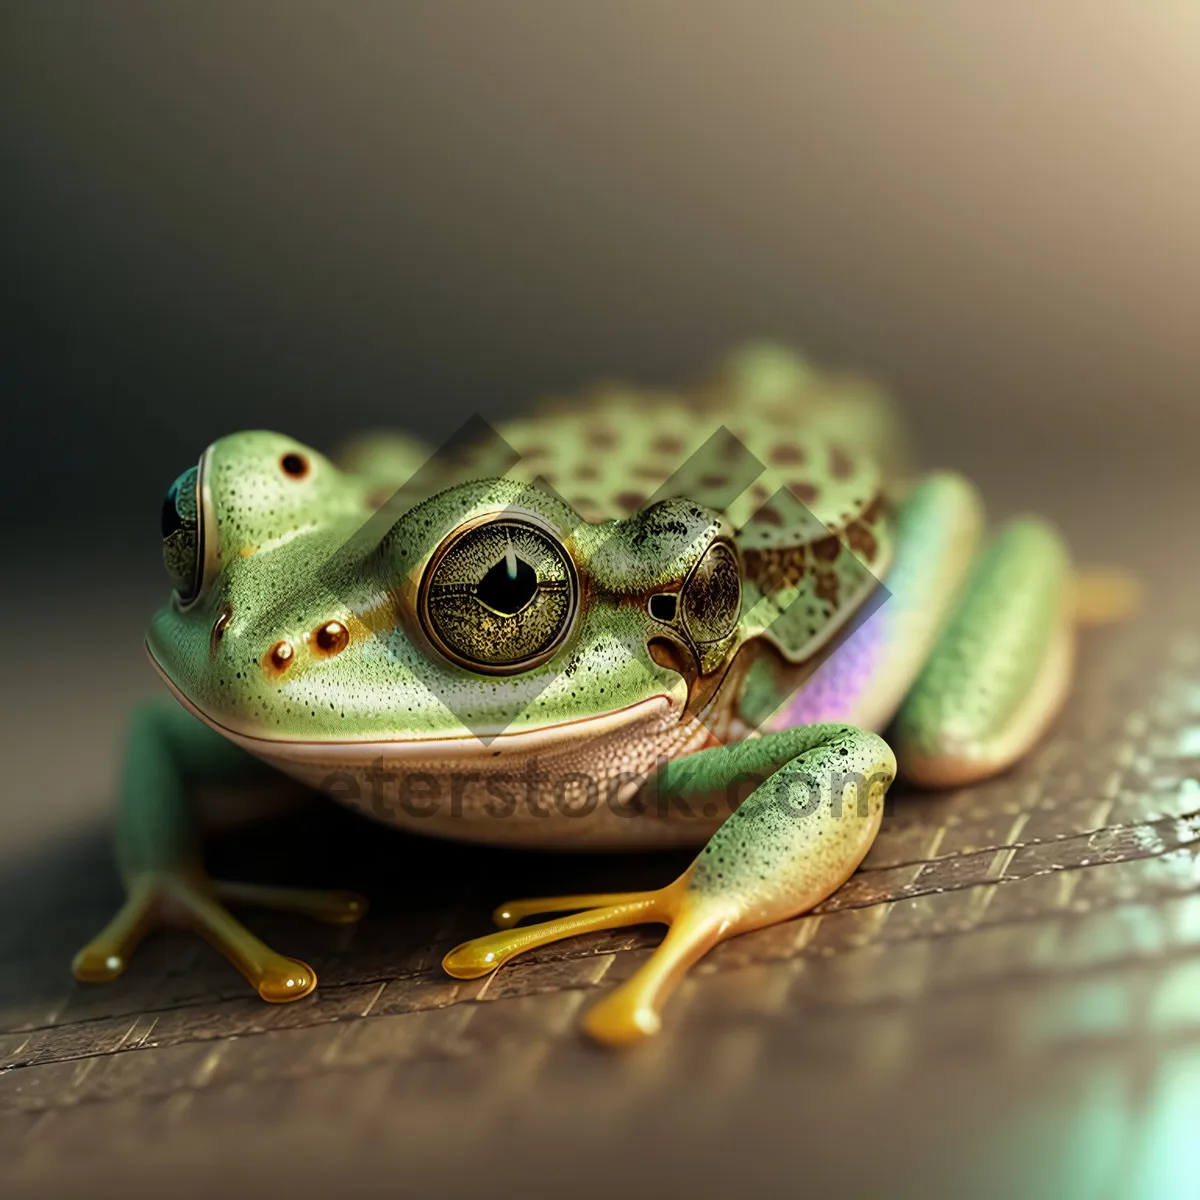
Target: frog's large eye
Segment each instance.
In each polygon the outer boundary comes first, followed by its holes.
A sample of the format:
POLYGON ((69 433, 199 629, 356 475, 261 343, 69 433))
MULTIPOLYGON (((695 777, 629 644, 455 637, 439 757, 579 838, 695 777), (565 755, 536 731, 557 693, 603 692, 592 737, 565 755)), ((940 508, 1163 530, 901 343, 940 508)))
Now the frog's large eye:
POLYGON ((425 635, 449 658, 472 669, 499 674, 528 669, 548 659, 569 633, 578 605, 578 582, 572 559, 550 530, 522 517, 503 516, 462 528, 449 536, 431 559, 422 580, 418 604, 425 635))
POLYGON ((163 501, 161 512, 162 551, 165 565, 181 607, 185 609, 199 603, 220 571, 219 540, 206 481, 212 450, 210 446, 202 456, 197 467, 189 468, 172 483, 163 501))
POLYGON ((741 597, 741 578, 735 553, 727 544, 718 541, 712 544, 685 584, 682 597, 682 613, 684 624, 695 642, 700 647, 723 640, 733 633, 740 615, 741 597))
POLYGON ((198 467, 192 467, 179 476, 170 486, 163 501, 161 516, 162 550, 166 569, 177 594, 182 602, 186 603, 195 598, 199 590, 202 571, 201 561, 202 555, 198 495, 198 467))

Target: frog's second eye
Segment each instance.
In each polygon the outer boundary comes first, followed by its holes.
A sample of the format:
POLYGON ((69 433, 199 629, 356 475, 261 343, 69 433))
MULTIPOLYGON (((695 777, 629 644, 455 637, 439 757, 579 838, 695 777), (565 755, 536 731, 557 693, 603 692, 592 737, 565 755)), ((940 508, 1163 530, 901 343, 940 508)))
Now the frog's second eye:
POLYGON ((423 630, 440 651, 455 662, 479 671, 502 674, 530 668, 548 659, 568 635, 577 609, 578 583, 573 561, 552 532, 525 518, 504 516, 462 528, 449 536, 431 559, 420 586, 419 609, 423 630))
POLYGON ((185 603, 194 598, 199 588, 201 573, 201 539, 199 527, 197 492, 198 467, 193 467, 179 476, 171 485, 164 499, 161 514, 161 529, 164 564, 180 600, 185 603))

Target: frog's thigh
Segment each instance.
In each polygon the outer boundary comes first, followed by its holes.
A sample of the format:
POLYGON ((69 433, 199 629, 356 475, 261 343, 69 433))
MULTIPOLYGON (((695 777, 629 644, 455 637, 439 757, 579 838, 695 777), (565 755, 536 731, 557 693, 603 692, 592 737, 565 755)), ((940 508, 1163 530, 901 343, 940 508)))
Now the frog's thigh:
POLYGON ((813 723, 843 721, 868 729, 880 730, 892 720, 927 659, 969 573, 982 538, 984 519, 979 494, 970 482, 954 472, 936 472, 923 478, 900 505, 896 519, 894 559, 879 606, 830 656, 773 721, 773 728, 782 729, 813 723))
POLYGON ((1000 772, 1023 754, 1043 733, 1063 703, 1070 684, 1074 642, 1068 553, 1058 533, 1044 521, 1025 518, 1006 527, 981 556, 962 598, 899 713, 891 737, 903 775, 926 786, 958 786, 1000 772))
POLYGON ((197 931, 233 962, 267 1000, 284 1000, 302 997, 315 987, 315 975, 308 965, 275 953, 241 925, 220 904, 221 899, 308 912, 328 920, 355 919, 366 907, 361 898, 347 893, 310 892, 210 881, 201 864, 200 824, 191 793, 197 783, 230 785, 259 777, 266 769, 176 706, 154 703, 136 709, 131 721, 124 772, 117 837, 117 858, 128 898, 109 924, 75 957, 74 972, 81 981, 104 982, 119 976, 144 935, 158 926, 180 926, 197 931))
POLYGON ((496 921, 507 928, 526 915, 580 908, 591 910, 528 927, 510 928, 457 946, 442 962, 448 973, 461 979, 484 975, 519 953, 579 933, 656 921, 669 925, 667 937, 643 967, 592 1009, 584 1022, 590 1035, 610 1045, 638 1040, 658 1030, 662 1005, 686 970, 720 940, 801 914, 836 890, 862 861, 879 828, 885 791, 895 774, 895 761, 888 746, 876 735, 844 725, 823 725, 774 733, 736 745, 706 750, 667 765, 659 780, 660 796, 699 803, 721 793, 743 795, 747 783, 754 788, 687 870, 669 886, 652 892, 565 896, 511 903, 496 911, 496 921))

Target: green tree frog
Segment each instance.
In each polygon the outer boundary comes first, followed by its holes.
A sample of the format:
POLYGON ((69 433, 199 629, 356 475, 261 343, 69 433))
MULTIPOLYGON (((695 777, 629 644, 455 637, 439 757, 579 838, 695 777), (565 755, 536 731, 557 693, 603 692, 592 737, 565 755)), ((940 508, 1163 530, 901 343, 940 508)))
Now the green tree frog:
POLYGON ((956 472, 916 473, 889 397, 858 376, 832 374, 775 345, 753 345, 730 356, 703 384, 679 393, 601 387, 436 452, 396 433, 361 438, 334 460, 279 433, 253 431, 220 438, 171 486, 163 506, 163 555, 174 592, 150 623, 146 649, 175 701, 137 709, 129 733, 116 843, 126 903, 74 960, 80 981, 115 979, 146 931, 166 922, 202 933, 270 1001, 298 1000, 317 985, 312 967, 263 945, 226 908, 260 904, 350 922, 366 911, 360 896, 210 879, 202 863, 200 786, 229 784, 264 764, 393 825, 446 838, 562 851, 702 846, 690 867, 660 890, 508 901, 495 912, 499 930, 449 950, 442 965, 455 978, 478 977, 530 948, 584 932, 657 921, 669 931, 646 965, 587 1012, 586 1031, 612 1045, 655 1033, 668 995, 685 970, 722 939, 801 915, 843 885, 871 847, 897 767, 920 785, 959 786, 1003 770, 1035 743, 1068 693, 1079 593, 1062 537, 1041 518, 1015 519, 988 540, 978 492, 956 472))

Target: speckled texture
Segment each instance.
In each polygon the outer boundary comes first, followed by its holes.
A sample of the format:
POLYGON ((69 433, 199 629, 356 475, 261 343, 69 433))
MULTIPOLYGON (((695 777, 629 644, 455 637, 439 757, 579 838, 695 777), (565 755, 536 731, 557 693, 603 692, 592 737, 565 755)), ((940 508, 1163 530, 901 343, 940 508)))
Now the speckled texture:
MULTIPOLYGON (((146 712, 132 730, 118 843, 127 902, 74 961, 79 979, 109 980, 120 974, 146 929, 176 919, 227 954, 265 1000, 296 1000, 317 986, 312 967, 268 948, 221 907, 238 896, 343 922, 366 911, 361 897, 206 879, 192 794, 226 760, 201 748, 214 730, 255 757, 382 821, 454 838, 561 849, 675 845, 713 837, 691 867, 668 888, 631 897, 562 897, 524 912, 589 907, 586 914, 463 944, 444 960, 460 978, 484 973, 522 949, 571 934, 657 918, 672 926, 660 952, 585 1020, 595 1038, 621 1044, 658 1031, 662 1005, 684 971, 720 939, 790 917, 817 905, 845 882, 872 845, 897 764, 886 742, 849 722, 883 723, 929 657, 901 719, 902 742, 933 768, 1006 729, 1021 718, 1037 734, 1042 680, 1064 609, 1065 554, 1046 525, 1016 524, 985 558, 957 612, 951 612, 981 521, 971 486, 952 474, 905 480, 902 455, 875 457, 868 413, 880 414, 878 397, 829 399, 816 372, 783 352, 757 348, 738 357, 692 398, 611 389, 495 431, 478 421, 409 475, 415 448, 404 438, 360 443, 348 452, 349 470, 280 434, 253 431, 220 439, 201 456, 190 504, 177 481, 164 509, 164 555, 177 592, 153 620, 146 645, 177 698, 210 729, 146 712), (765 671, 789 690, 832 653, 891 566, 898 545, 897 604, 859 631, 833 692, 838 721, 822 725, 794 705, 789 719, 806 722, 750 740, 742 689, 765 671), (895 532, 892 491, 907 492, 895 532)), ((829 699, 814 688, 810 710, 829 699)))
MULTIPOLYGON (((824 435, 821 422, 850 402, 853 389, 780 352, 759 349, 742 356, 690 397, 609 389, 548 406, 538 417, 489 430, 480 423, 423 463, 412 440, 384 435, 355 442, 335 462, 283 435, 255 431, 221 438, 204 455, 201 514, 206 520, 208 561, 200 597, 185 608, 174 600, 156 615, 147 640, 153 657, 180 694, 220 729, 273 744, 244 743, 318 787, 332 771, 292 761, 287 742, 396 743, 432 738, 493 738, 605 714, 664 696, 675 718, 642 723, 640 752, 602 748, 576 768, 597 771, 600 788, 622 770, 648 771, 656 757, 703 744, 729 725, 737 687, 717 687, 740 647, 759 636, 799 664, 819 651, 871 592, 890 557, 889 521, 874 459, 824 435), (534 521, 561 545, 579 579, 579 603, 551 659, 503 676, 446 657, 430 644, 457 637, 457 658, 466 658, 471 623, 441 630, 420 609, 421 582, 437 548, 465 524, 493 516, 534 521), (663 623, 648 607, 660 591, 671 596, 676 618, 663 623), (330 620, 348 634, 331 652, 315 635, 330 620), (703 724, 679 717, 689 692, 704 709, 703 724), (512 463, 504 479, 470 479, 474 471, 512 463), (745 572, 738 592, 722 562, 745 572), (595 504, 577 486, 591 479, 595 504)), ((510 619, 484 612, 480 631, 490 638, 479 667, 504 669, 509 627, 515 648, 528 612, 510 619)), ((521 814, 506 827, 504 839, 584 838, 585 821, 557 834, 521 814)), ((472 782, 466 811, 477 811, 490 799, 472 782)), ((361 796, 368 790, 365 762, 350 764, 361 796)), ((862 384, 863 404, 875 412, 883 400, 862 384)), ((638 838, 637 822, 624 821, 621 838, 638 838)))
POLYGON ((664 789, 683 794, 727 788, 732 781, 746 778, 762 780, 710 840, 693 864, 689 887, 702 897, 733 904, 739 930, 797 914, 832 892, 848 877, 868 850, 879 827, 885 793, 896 775, 896 761, 888 745, 878 736, 846 725, 814 725, 771 735, 729 749, 703 751, 667 769, 664 789))
POLYGON ((922 668, 969 575, 983 531, 983 508, 974 487, 959 475, 941 471, 922 480, 899 506, 896 524, 896 558, 882 594, 874 599, 878 605, 792 698, 770 724, 774 728, 789 728, 822 721, 848 721, 880 732, 891 721, 922 668))
POLYGON ((1068 621, 1069 556, 1059 534, 1044 521, 1030 518, 1011 523, 986 549, 970 580, 966 594, 914 686, 896 722, 895 740, 909 755, 986 758, 991 747, 1018 721, 1043 669, 1054 636, 1062 636, 1068 621))

